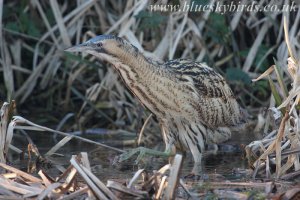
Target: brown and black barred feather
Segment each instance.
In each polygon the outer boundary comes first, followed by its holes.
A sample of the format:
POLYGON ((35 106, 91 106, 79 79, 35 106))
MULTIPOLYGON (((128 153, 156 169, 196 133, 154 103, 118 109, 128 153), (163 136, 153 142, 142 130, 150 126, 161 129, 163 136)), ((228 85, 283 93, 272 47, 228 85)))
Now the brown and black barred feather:
POLYGON ((179 59, 171 60, 165 63, 164 66, 172 71, 180 81, 180 84, 190 83, 188 85, 192 85, 199 98, 199 101, 193 103, 193 107, 199 112, 199 117, 203 123, 212 128, 222 126, 233 126, 237 125, 242 122, 241 111, 232 91, 222 76, 204 63, 196 62, 189 60, 179 59))

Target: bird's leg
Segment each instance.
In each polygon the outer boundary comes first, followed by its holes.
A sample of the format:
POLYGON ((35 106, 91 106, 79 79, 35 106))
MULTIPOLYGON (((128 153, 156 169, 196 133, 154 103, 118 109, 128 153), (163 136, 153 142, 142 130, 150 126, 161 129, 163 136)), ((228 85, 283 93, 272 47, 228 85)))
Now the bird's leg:
POLYGON ((193 167, 192 171, 187 175, 183 177, 186 179, 188 179, 199 180, 203 178, 203 173, 201 159, 201 155, 199 160, 195 160, 195 158, 194 159, 195 161, 193 167))
POLYGON ((185 178, 189 178, 196 179, 196 180, 200 179, 203 172, 202 169, 202 161, 201 163, 202 157, 202 153, 204 150, 203 146, 201 145, 202 149, 201 147, 200 152, 199 150, 196 146, 196 144, 192 144, 191 146, 190 144, 190 149, 193 157, 194 163, 193 169, 192 169, 191 173, 186 176, 185 177, 185 178))
POLYGON ((201 161, 197 161, 199 162, 195 162, 192 170, 191 175, 198 176, 201 174, 202 170, 202 166, 201 161))

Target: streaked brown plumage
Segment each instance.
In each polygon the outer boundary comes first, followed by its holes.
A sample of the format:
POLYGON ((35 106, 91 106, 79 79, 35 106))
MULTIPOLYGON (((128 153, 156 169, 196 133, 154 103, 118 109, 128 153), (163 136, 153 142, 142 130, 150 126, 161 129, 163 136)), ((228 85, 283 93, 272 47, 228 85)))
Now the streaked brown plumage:
POLYGON ((202 155, 204 149, 205 143, 220 143, 230 138, 231 133, 228 127, 234 126, 242 122, 243 119, 240 108, 230 88, 221 75, 205 64, 188 60, 178 59, 169 61, 165 63, 158 62, 146 57, 135 47, 121 38, 109 35, 100 35, 82 44, 67 49, 67 51, 76 52, 86 52, 95 56, 112 64, 119 73, 127 86, 131 91, 141 102, 146 107, 157 117, 161 126, 163 136, 167 151, 174 155, 177 148, 187 151, 191 151, 195 162, 193 173, 198 173, 202 155))

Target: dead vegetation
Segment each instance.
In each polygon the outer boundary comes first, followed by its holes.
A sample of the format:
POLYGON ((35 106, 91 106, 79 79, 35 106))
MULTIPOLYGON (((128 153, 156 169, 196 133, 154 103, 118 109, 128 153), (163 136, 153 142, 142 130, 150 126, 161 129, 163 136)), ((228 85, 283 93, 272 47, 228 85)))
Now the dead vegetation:
MULTIPOLYGON (((261 198, 290 199, 299 193, 299 187, 291 188, 293 184, 281 180, 292 180, 300 174, 299 155, 299 57, 299 9, 291 12, 235 12, 223 15, 207 11, 198 13, 178 12, 150 12, 149 4, 165 4, 170 2, 162 1, 154 2, 130 0, 125 3, 119 0, 105 1, 67 1, 59 2, 55 0, 46 1, 32 0, 21 4, 17 1, 0 2, 0 46, 1 62, 0 71, 4 77, 0 84, 0 97, 2 102, 13 99, 17 102, 17 112, 25 116, 32 112, 34 123, 18 115, 12 118, 16 103, 4 103, 1 112, 0 159, 1 163, 0 198, 19 199, 25 198, 40 199, 46 198, 61 199, 71 199, 83 197, 106 199, 145 199, 184 198, 196 199, 203 197, 247 199, 253 197, 261 198), (11 144, 14 130, 23 130, 46 131, 63 135, 63 139, 41 157, 54 155, 60 148, 74 138, 120 152, 122 150, 74 135, 67 134, 61 131, 86 132, 102 126, 110 133, 117 131, 133 136, 140 132, 138 142, 150 146, 161 137, 154 117, 149 117, 149 113, 143 109, 118 78, 112 68, 87 56, 75 56, 63 53, 63 49, 99 34, 114 34, 125 38, 146 55, 156 59, 165 60, 176 58, 186 58, 205 62, 214 67, 228 79, 236 95, 240 97, 241 104, 253 113, 257 113, 261 107, 271 108, 267 116, 261 115, 263 119, 257 129, 264 133, 264 138, 249 144, 246 148, 248 158, 253 170, 251 182, 214 181, 184 182, 179 175, 182 159, 178 154, 173 163, 153 172, 138 170, 129 182, 125 180, 110 180, 105 184, 91 172, 87 155, 83 153, 72 157, 70 166, 62 171, 60 176, 53 178, 43 170, 38 173, 38 178, 7 165, 7 156, 10 150, 21 154, 21 150, 11 144), (39 125, 45 122, 57 125, 55 130, 39 125), (263 73, 259 81, 251 85, 250 80, 258 77, 263 73), (263 183, 255 178, 263 178, 263 183)), ((260 0, 259 5, 281 5, 292 3, 286 0, 270 1, 260 0)), ((123 143, 132 146, 138 143, 133 138, 123 143)), ((35 155, 40 155, 32 144, 31 149, 35 155)), ((217 1, 208 1, 207 4, 215 4, 217 1)), ((218 1, 223 5, 228 1, 218 1)), ((242 0, 242 5, 249 2, 242 0)))
MULTIPOLYGON (((5 199, 52 199, 79 199, 83 198, 96 199, 110 199, 114 200, 121 199, 148 199, 152 196, 156 199, 174 199, 176 194, 175 192, 179 179, 179 174, 182 162, 182 155, 176 155, 172 164, 166 165, 152 175, 148 175, 146 180, 141 177, 145 170, 138 170, 130 181, 125 185, 116 181, 109 180, 106 185, 92 173, 87 153, 81 153, 77 156, 73 155, 70 161, 71 165, 65 169, 61 166, 56 166, 61 173, 59 177, 54 178, 41 169, 38 173, 39 178, 24 172, 20 170, 5 164, 9 150, 15 151, 21 155, 22 151, 10 144, 14 131, 20 129, 24 130, 43 131, 48 131, 60 134, 66 136, 44 155, 46 160, 71 139, 74 138, 119 152, 123 152, 122 150, 89 140, 84 138, 53 130, 33 123, 19 116, 15 116, 11 119, 12 109, 14 106, 14 102, 11 103, 4 103, 1 109, 1 129, 0 134, 4 141, 1 145, 3 159, 0 163, 0 168, 3 173, 0 175, 0 198, 5 199)), ((30 143, 26 157, 31 161, 30 150, 37 155, 40 161, 41 157, 36 147, 33 152, 32 149, 33 143, 30 143)))
MULTIPOLYGON (((70 165, 66 168, 53 163, 53 167, 60 171, 60 175, 56 177, 51 176, 46 170, 38 170, 37 177, 13 167, 5 164, 8 156, 8 150, 21 154, 23 152, 9 143, 10 142, 15 130, 20 130, 47 131, 60 134, 66 136, 44 155, 40 155, 36 147, 33 152, 31 147, 25 155, 31 161, 30 150, 37 156, 37 161, 40 160, 48 161, 55 153, 59 149, 67 142, 73 138, 98 145, 115 151, 122 152, 121 150, 104 145, 87 139, 61 132, 37 125, 19 116, 15 116, 11 118, 12 110, 14 103, 10 103, 4 103, 1 109, 1 130, 0 135, 7 142, 2 144, 4 160, 0 164, 0 168, 2 172, 0 178, 0 198, 5 199, 78 199, 86 198, 91 199, 173 199, 196 199, 204 197, 219 198, 232 198, 239 199, 276 197, 277 198, 290 198, 296 195, 300 190, 296 187, 283 193, 294 184, 289 183, 275 182, 270 181, 266 182, 254 181, 253 182, 203 181, 192 182, 181 179, 180 174, 183 160, 182 155, 177 154, 171 163, 166 165, 159 169, 151 172, 141 169, 137 170, 130 180, 124 180, 112 179, 108 180, 106 184, 101 181, 101 177, 97 177, 92 171, 87 152, 81 152, 78 156, 73 155, 70 160, 70 165)), ((35 146, 31 142, 28 146, 35 146)))
POLYGON ((255 80, 256 81, 268 76, 272 91, 271 106, 268 119, 265 123, 265 130, 269 130, 269 125, 272 131, 269 133, 261 140, 253 142, 246 147, 247 155, 251 165, 254 167, 253 177, 255 177, 259 174, 264 176, 267 178, 281 178, 287 180, 293 179, 300 174, 299 151, 300 153, 299 116, 299 111, 297 107, 300 99, 299 86, 299 65, 298 50, 295 45, 290 42, 295 39, 291 39, 288 30, 288 22, 285 15, 284 22, 284 29, 285 39, 290 56, 287 60, 287 63, 284 69, 288 72, 292 81, 292 88, 288 91, 283 79, 282 72, 276 63, 268 69, 268 70, 255 80), (270 74, 274 71, 276 72, 276 83, 270 78, 270 74), (281 120, 279 127, 277 123, 281 120), (274 122, 272 127, 271 119, 274 122), (250 162, 255 159, 254 163, 250 162))

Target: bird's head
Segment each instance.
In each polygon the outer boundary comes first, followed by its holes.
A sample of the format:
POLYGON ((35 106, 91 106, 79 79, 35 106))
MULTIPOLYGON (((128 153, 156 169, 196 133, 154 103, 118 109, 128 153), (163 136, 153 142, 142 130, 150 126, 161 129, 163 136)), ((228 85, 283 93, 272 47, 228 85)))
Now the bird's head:
POLYGON ((65 51, 72 52, 82 52, 86 53, 91 54, 103 60, 105 60, 109 62, 117 62, 121 60, 125 53, 136 54, 138 54, 138 49, 126 41, 119 37, 111 35, 99 35, 81 44, 76 45, 65 50, 65 51))

